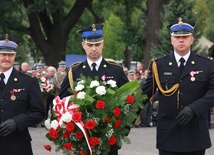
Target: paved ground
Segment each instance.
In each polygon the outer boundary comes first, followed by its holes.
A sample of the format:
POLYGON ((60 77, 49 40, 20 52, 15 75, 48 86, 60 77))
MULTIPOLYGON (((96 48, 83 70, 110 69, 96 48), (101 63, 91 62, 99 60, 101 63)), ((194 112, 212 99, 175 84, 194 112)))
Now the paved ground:
MULTIPOLYGON (((131 144, 124 144, 122 148, 119 152, 119 155, 158 155, 158 152, 155 147, 156 128, 154 127, 150 127, 152 128, 132 128, 131 133, 130 131, 129 137, 131 140, 131 144)), ((55 153, 53 149, 51 152, 46 151, 43 147, 43 145, 49 143, 49 142, 45 136, 46 131, 47 132, 45 128, 38 127, 36 128, 30 128, 30 132, 33 139, 32 144, 34 155, 62 155, 62 153, 55 153)), ((214 150, 214 146, 211 147, 206 151, 206 155, 213 155, 214 150)), ((212 141, 212 144, 214 145, 214 128, 212 129, 210 129, 210 133, 212 141)))

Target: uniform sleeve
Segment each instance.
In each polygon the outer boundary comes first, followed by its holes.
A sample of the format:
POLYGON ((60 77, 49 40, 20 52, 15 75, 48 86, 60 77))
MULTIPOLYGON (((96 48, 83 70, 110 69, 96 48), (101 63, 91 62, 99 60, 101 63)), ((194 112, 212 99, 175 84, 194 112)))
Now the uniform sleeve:
POLYGON ((68 75, 68 72, 64 79, 61 85, 61 88, 59 93, 59 97, 62 99, 64 97, 71 95, 71 94, 68 90, 70 87, 68 75))

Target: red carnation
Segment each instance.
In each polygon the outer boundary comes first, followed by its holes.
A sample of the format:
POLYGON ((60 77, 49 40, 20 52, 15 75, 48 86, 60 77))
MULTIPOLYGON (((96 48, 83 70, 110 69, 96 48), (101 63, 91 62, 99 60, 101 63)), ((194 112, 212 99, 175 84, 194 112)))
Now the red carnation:
POLYGON ((114 128, 118 128, 120 126, 121 122, 121 120, 120 119, 116 120, 116 122, 114 124, 114 128))
POLYGON ((79 155, 88 155, 88 151, 84 152, 82 151, 84 150, 80 150, 79 153, 79 155))
POLYGON ((66 130, 69 132, 73 132, 75 127, 73 123, 72 122, 68 122, 66 125, 66 130))
POLYGON ((134 102, 134 97, 130 95, 129 96, 128 94, 126 99, 128 103, 133 104, 134 102))
POLYGON ((110 122, 110 118, 108 117, 107 116, 104 120, 105 123, 109 123, 110 122))
POLYGON ((69 138, 70 133, 67 131, 63 133, 63 135, 65 138, 69 138))
POLYGON ((66 143, 65 142, 64 147, 66 150, 71 150, 73 146, 71 143, 66 143))
POLYGON ((100 141, 98 137, 93 137, 89 138, 89 144, 92 146, 94 146, 98 145, 100 141))
POLYGON ((119 107, 115 107, 113 110, 113 113, 115 117, 118 117, 120 115, 121 111, 119 107))
POLYGON ((76 138, 78 139, 82 139, 83 137, 83 133, 81 131, 77 131, 75 135, 76 138))
POLYGON ((96 108, 99 109, 104 109, 106 104, 104 101, 98 100, 96 104, 96 108))
POLYGON ((73 121, 76 122, 80 122, 82 119, 82 112, 75 112, 72 116, 73 121))
POLYGON ((55 128, 51 128, 49 131, 49 134, 52 139, 57 139, 59 137, 58 133, 53 129, 55 128))
POLYGON ((96 122, 95 122, 92 120, 87 120, 85 124, 85 127, 90 130, 93 130, 96 126, 96 122))
POLYGON ((44 145, 44 147, 47 151, 51 151, 51 146, 49 145, 44 145))
POLYGON ((116 142, 116 138, 117 137, 113 136, 109 138, 111 139, 108 140, 108 144, 110 145, 114 145, 116 142))

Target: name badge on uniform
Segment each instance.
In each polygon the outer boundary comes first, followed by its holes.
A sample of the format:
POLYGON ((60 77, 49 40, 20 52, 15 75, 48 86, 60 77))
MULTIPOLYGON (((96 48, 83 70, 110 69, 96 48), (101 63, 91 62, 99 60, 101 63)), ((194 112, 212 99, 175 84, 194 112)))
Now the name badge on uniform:
POLYGON ((168 76, 173 74, 171 73, 173 72, 164 72, 163 74, 168 76))

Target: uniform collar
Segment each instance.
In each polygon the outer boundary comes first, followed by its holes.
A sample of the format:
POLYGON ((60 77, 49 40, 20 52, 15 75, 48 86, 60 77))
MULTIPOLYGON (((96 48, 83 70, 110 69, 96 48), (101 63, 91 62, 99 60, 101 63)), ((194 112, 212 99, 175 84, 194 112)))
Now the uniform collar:
MULTIPOLYGON (((10 69, 5 72, 1 72, 4 73, 5 76, 4 81, 6 85, 8 81, 8 80, 13 69, 13 67, 10 68, 10 69)), ((0 72, 0 74, 1 74, 1 73, 0 72)))
POLYGON ((190 55, 190 51, 185 55, 183 56, 181 56, 174 51, 174 54, 176 61, 179 67, 180 63, 180 61, 179 61, 181 57, 183 57, 185 60, 184 66, 185 65, 190 55))
POLYGON ((102 57, 95 62, 93 62, 87 58, 87 62, 90 68, 92 69, 92 63, 96 63, 96 69, 98 70, 99 67, 101 63, 103 58, 102 57))

